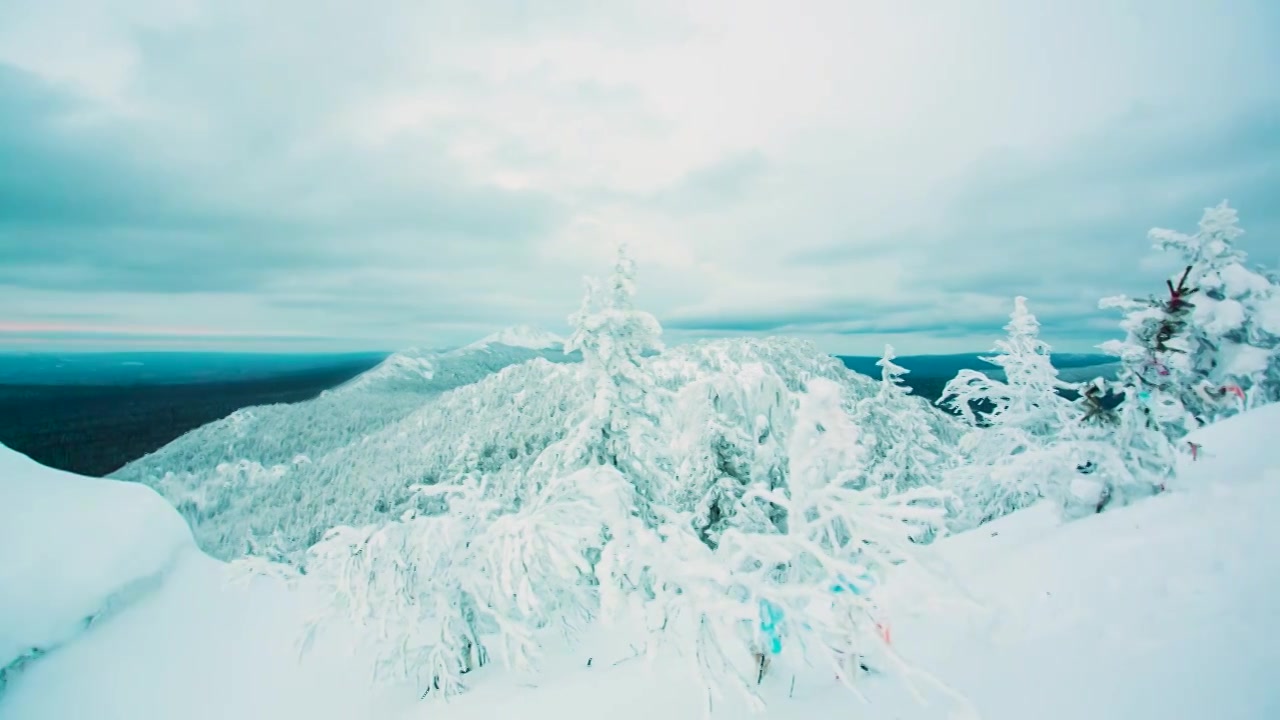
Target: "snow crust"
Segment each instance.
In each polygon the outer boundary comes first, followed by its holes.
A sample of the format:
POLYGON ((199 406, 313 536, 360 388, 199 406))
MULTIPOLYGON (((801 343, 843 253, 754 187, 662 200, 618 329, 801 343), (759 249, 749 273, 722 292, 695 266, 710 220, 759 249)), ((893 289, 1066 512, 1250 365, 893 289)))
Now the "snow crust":
MULTIPOLYGON (((889 610, 894 650, 951 688, 920 681, 921 704, 904 683, 872 675, 858 681, 866 703, 831 679, 770 676, 765 679, 766 718, 781 720, 822 717, 1067 719, 1280 718, 1280 690, 1273 678, 1280 661, 1280 615, 1274 611, 1280 577, 1280 449, 1274 444, 1280 405, 1269 405, 1210 426, 1188 438, 1203 447, 1196 460, 1185 458, 1172 491, 1114 511, 1067 523, 1045 502, 933 545, 924 561, 955 580, 954 593, 921 592, 922 582, 908 567, 892 579, 877 602, 889 610)), ((628 619, 593 625, 576 645, 553 648, 541 672, 527 676, 484 667, 469 692, 447 703, 419 702, 402 690, 371 691, 365 658, 349 656, 340 631, 321 637, 301 661, 295 652, 302 600, 266 577, 228 587, 224 565, 191 551, 174 515, 146 488, 56 474, 10 454, 0 454, 0 530, 6 553, 0 563, 0 628, 29 638, 44 618, 77 621, 117 589, 179 560, 160 587, 16 674, 0 701, 0 717, 36 720, 75 717, 140 720, 167 718, 429 718, 443 720, 518 717, 531 720, 703 718, 702 694, 683 659, 661 654, 649 663, 628 646, 628 619)), ((746 717, 728 701, 710 713, 717 718, 746 717)), ((52 638, 66 639, 65 625, 54 621, 52 638)))

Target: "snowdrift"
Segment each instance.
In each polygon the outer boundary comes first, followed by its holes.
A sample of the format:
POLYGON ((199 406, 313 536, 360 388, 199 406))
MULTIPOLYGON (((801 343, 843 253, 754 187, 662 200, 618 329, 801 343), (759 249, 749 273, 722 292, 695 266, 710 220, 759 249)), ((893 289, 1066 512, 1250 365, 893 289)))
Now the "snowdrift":
POLYGON ((0 570, 0 689, 18 666, 65 644, 83 629, 155 587, 180 554, 194 547, 188 528, 173 508, 151 489, 137 484, 82 477, 46 468, 0 444, 0 570))
MULTIPOLYGON (((954 695, 920 682, 924 705, 899 681, 873 675, 858 680, 865 702, 835 683, 771 676, 766 679, 767 718, 870 717, 917 719, 979 716, 991 720, 1149 719, 1208 717, 1242 720, 1280 717, 1280 691, 1273 679, 1280 662, 1280 618, 1274 611, 1280 574, 1280 450, 1273 442, 1280 406, 1267 406, 1205 429, 1190 438, 1204 447, 1197 461, 1185 461, 1175 490, 1132 506, 1064 524, 1053 507, 1038 505, 932 546, 924 560, 956 581, 950 595, 922 594, 911 572, 900 573, 884 590, 883 605, 891 611, 893 646, 901 656, 951 687, 954 695)), ((578 644, 556 650, 538 674, 525 676, 487 667, 478 673, 471 691, 447 703, 419 702, 404 689, 379 696, 370 691, 363 659, 349 657, 336 637, 299 660, 293 651, 300 602, 267 579, 227 588, 223 565, 190 552, 159 589, 18 674, 0 703, 0 716, 39 720, 78 717, 141 720, 167 718, 430 718, 457 720, 501 717, 628 720, 703 717, 702 693, 686 670, 688 659, 661 655, 649 664, 622 640, 627 629, 593 625, 578 644)), ((67 568, 127 559, 135 577, 156 569, 132 565, 138 547, 96 542, 103 535, 99 499, 124 500, 116 484, 62 477, 10 456, 3 458, 6 500, 37 503, 29 483, 14 483, 16 466, 26 479, 59 483, 32 521, 21 520, 23 546, 54 560, 27 536, 55 543, 67 568)), ((6 579, 22 566, 24 582, 50 587, 49 565, 25 554, 5 558, 6 579)), ((156 496, 139 487, 121 505, 173 532, 173 514, 141 512, 156 496)), ((742 708, 725 703, 711 717, 742 718, 742 708)), ((6 516, 7 541, 20 520, 6 516)), ((118 575, 102 588, 123 586, 118 575)))

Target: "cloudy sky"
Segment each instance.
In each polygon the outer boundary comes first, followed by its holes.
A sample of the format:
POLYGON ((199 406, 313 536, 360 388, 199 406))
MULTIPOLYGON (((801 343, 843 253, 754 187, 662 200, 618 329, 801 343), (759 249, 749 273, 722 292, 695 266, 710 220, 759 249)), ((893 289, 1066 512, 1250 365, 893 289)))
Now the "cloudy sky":
POLYGON ((1056 348, 1083 352, 1112 334, 1115 320, 1095 309, 1101 295, 1150 292, 1168 268, 1150 256, 1145 233, 1152 225, 1191 230, 1202 208, 1228 197, 1240 210, 1252 258, 1280 266, 1280 5, 1272 0, 891 1, 477 0, 5 0, 0 5, 0 348, 386 349, 452 345, 517 322, 563 331, 585 275, 607 269, 614 241, 628 240, 641 266, 641 302, 664 322, 670 339, 748 333, 801 334, 834 352, 875 353, 889 340, 905 354, 984 350, 998 334, 1015 294, 1027 295, 1056 348))

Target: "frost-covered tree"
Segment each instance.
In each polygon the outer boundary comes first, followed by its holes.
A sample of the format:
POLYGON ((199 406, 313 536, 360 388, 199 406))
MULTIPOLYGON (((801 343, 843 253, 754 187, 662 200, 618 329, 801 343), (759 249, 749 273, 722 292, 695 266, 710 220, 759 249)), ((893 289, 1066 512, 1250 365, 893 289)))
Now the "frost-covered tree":
POLYGON ((783 661, 798 669, 815 665, 848 674, 851 658, 887 653, 871 588, 893 568, 911 556, 915 537, 936 531, 942 519, 941 492, 927 487, 886 498, 877 488, 859 489, 864 452, 855 423, 842 407, 842 391, 835 383, 815 378, 800 399, 786 445, 789 470, 785 487, 753 486, 742 496, 736 518, 711 547, 690 526, 694 513, 660 510, 661 522, 654 533, 628 539, 607 562, 612 574, 644 579, 644 604, 650 611, 658 645, 674 645, 691 658, 712 702, 730 692, 758 702, 756 688, 765 662, 783 661))
POLYGON ((669 463, 665 458, 656 421, 663 395, 641 365, 646 354, 662 350, 661 327, 652 314, 634 308, 636 266, 625 246, 620 244, 614 270, 606 285, 589 278, 582 307, 569 318, 573 331, 565 346, 567 352, 581 352, 586 373, 594 390, 594 398, 579 417, 572 419, 567 437, 542 453, 530 474, 549 476, 561 475, 580 467, 606 465, 618 468, 633 484, 642 505, 641 513, 662 502, 670 474, 669 463))
POLYGON ((1205 210, 1195 235, 1157 228, 1149 234, 1158 249, 1175 254, 1186 268, 1166 283, 1168 298, 1140 301, 1121 296, 1102 300, 1102 307, 1123 310, 1126 338, 1104 344, 1102 349, 1122 360, 1121 380, 1136 387, 1138 399, 1167 436, 1176 440, 1189 431, 1246 406, 1280 399, 1280 287, 1270 275, 1246 267, 1246 255, 1234 245, 1244 232, 1240 227, 1236 211, 1225 203, 1205 210))
POLYGON ((1176 359, 1185 357, 1190 346, 1186 329, 1189 310, 1183 295, 1187 289, 1181 280, 1176 288, 1170 281, 1170 300, 1163 303, 1155 300, 1137 301, 1122 297, 1106 298, 1099 305, 1105 309, 1119 309, 1126 313, 1121 325, 1127 336, 1124 341, 1110 341, 1100 346, 1103 351, 1118 358, 1121 364, 1117 377, 1124 386, 1136 388, 1133 398, 1141 404, 1149 421, 1171 439, 1177 439, 1199 426, 1199 422, 1184 402, 1184 390, 1200 382, 1186 364, 1176 359))
POLYGON ((1039 322, 1027 308, 1026 297, 1015 298, 1015 307, 1005 328, 1008 334, 1006 338, 996 342, 994 355, 980 359, 999 368, 1005 377, 1003 382, 977 370, 963 369, 944 388, 939 404, 951 407, 972 425, 981 424, 973 406, 991 408, 982 415, 985 423, 1005 428, 1016 428, 1034 437, 1045 438, 1055 436, 1073 417, 1070 405, 1057 391, 1070 387, 1060 381, 1050 358, 1050 346, 1039 337, 1039 322))
POLYGON ((1235 388, 1259 402, 1271 402, 1280 399, 1280 288, 1268 275, 1247 267, 1247 255, 1234 245, 1245 232, 1240 228, 1237 211, 1224 202, 1205 211, 1194 235, 1163 229, 1152 230, 1151 236, 1160 250, 1176 253, 1191 270, 1184 280, 1197 290, 1190 319, 1187 353, 1180 360, 1200 381, 1191 388, 1195 394, 1185 394, 1184 404, 1197 416, 1209 422, 1240 407, 1229 395, 1235 388))
POLYGON ((892 346, 886 344, 883 356, 877 363, 881 370, 881 379, 875 394, 859 401, 856 410, 857 421, 869 450, 865 481, 887 493, 901 492, 912 488, 939 484, 942 471, 953 462, 953 450, 936 431, 937 412, 921 399, 910 395, 902 380, 908 370, 894 362, 895 356, 892 346))
MULTIPOLYGON (((1007 329, 1008 337, 996 345, 998 354, 986 360, 1006 371, 1003 382, 973 370, 962 371, 945 389, 941 402, 951 405, 967 418, 972 428, 960 443, 966 462, 947 472, 945 485, 959 495, 962 506, 952 519, 953 530, 971 528, 1044 499, 1060 503, 1068 515, 1079 515, 1087 508, 1096 513, 1115 500, 1152 493, 1164 476, 1147 472, 1138 453, 1119 446, 1116 430, 1084 422, 1082 413, 1057 391, 1071 387, 1061 382, 1050 360, 1050 346, 1038 337, 1039 324, 1027 308, 1025 298, 1018 297, 1007 329), (971 410, 974 404, 991 408, 982 420, 971 410)), ((1125 438, 1146 440, 1126 414, 1125 438)))
POLYGON ((677 392, 668 423, 673 433, 673 451, 679 461, 675 467, 669 507, 694 510, 693 527, 706 544, 714 546, 726 528, 752 521, 739 515, 742 497, 751 487, 776 488, 786 482, 785 438, 792 421, 791 394, 779 374, 761 363, 747 363, 733 374, 713 373, 686 385, 677 392))
POLYGON ((590 619, 596 606, 589 552, 600 547, 608 520, 625 514, 626 500, 618 494, 620 483, 601 482, 596 472, 586 470, 551 480, 515 512, 503 512, 481 478, 473 477, 454 483, 412 488, 434 513, 407 511, 401 520, 380 526, 335 528, 311 549, 306 581, 326 603, 320 618, 355 621, 378 658, 376 677, 391 681, 411 681, 423 692, 457 693, 463 689, 462 675, 486 663, 494 652, 505 665, 528 670, 540 654, 539 632, 554 629, 571 632, 590 619))

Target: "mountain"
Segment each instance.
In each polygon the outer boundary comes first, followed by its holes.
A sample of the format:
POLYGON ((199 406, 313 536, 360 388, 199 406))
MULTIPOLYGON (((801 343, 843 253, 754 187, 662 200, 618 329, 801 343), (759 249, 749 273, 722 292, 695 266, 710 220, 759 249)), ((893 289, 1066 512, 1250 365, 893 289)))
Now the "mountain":
MULTIPOLYGON (((445 353, 410 351, 393 354, 376 367, 313 400, 294 404, 246 408, 191 432, 114 473, 112 478, 145 483, 171 501, 188 519, 201 549, 223 560, 249 553, 296 558, 333 526, 383 522, 399 517, 412 503, 411 487, 476 472, 492 476, 495 482, 515 482, 550 444, 560 440, 592 403, 594 388, 574 356, 567 356, 557 347, 538 350, 487 340, 445 353)), ((711 373, 739 373, 755 365, 772 368, 794 392, 815 376, 835 380, 845 388, 851 403, 870 394, 875 385, 803 341, 734 339, 689 344, 644 359, 645 365, 665 390, 673 393, 711 373)), ((504 335, 506 340, 542 342, 545 336, 523 330, 504 335)))
POLYGON ((244 408, 194 430, 113 473, 112 478, 143 483, 157 489, 187 517, 202 548, 223 559, 238 557, 263 538, 285 537, 290 548, 303 548, 334 524, 387 516, 401 506, 411 484, 432 481, 458 452, 465 432, 520 434, 520 416, 509 414, 504 407, 522 390, 573 394, 571 373, 558 366, 573 359, 554 349, 540 351, 490 342, 446 352, 406 351, 392 354, 375 367, 309 401, 244 408), (483 391, 464 389, 505 370, 502 402, 478 402, 483 391))
POLYGON ((564 345, 564 339, 554 334, 526 325, 518 325, 501 330, 465 347, 464 349, 481 349, 496 345, 502 345, 510 347, 525 348, 539 351, 543 350, 562 349, 564 345))
MULTIPOLYGON (((981 359, 989 354, 964 353, 959 354, 902 356, 896 358, 895 362, 909 370, 908 380, 914 377, 927 378, 953 378, 961 369, 974 369, 989 373, 999 373, 1000 369, 981 359)), ((1114 362, 1114 358, 1109 355, 1053 353, 1052 358, 1053 365, 1061 371, 1092 366, 1104 366, 1114 362)), ((880 378, 880 369, 876 364, 881 358, 869 356, 840 356, 841 361, 851 369, 874 378, 880 378)))
MULTIPOLYGON (((967 369, 979 370, 994 379, 1003 380, 1004 374, 1000 368, 982 360, 983 355, 969 353, 964 354, 907 356, 895 358, 895 362, 910 371, 903 378, 903 383, 915 394, 930 401, 938 400, 945 386, 960 370, 967 369)), ((1111 356, 1091 354, 1061 354, 1055 353, 1050 360, 1059 371, 1059 378, 1065 382, 1080 383, 1099 377, 1113 380, 1120 365, 1111 356)), ((880 369, 876 364, 881 358, 868 356, 840 356, 841 362, 854 371, 872 378, 880 378, 880 369)))

